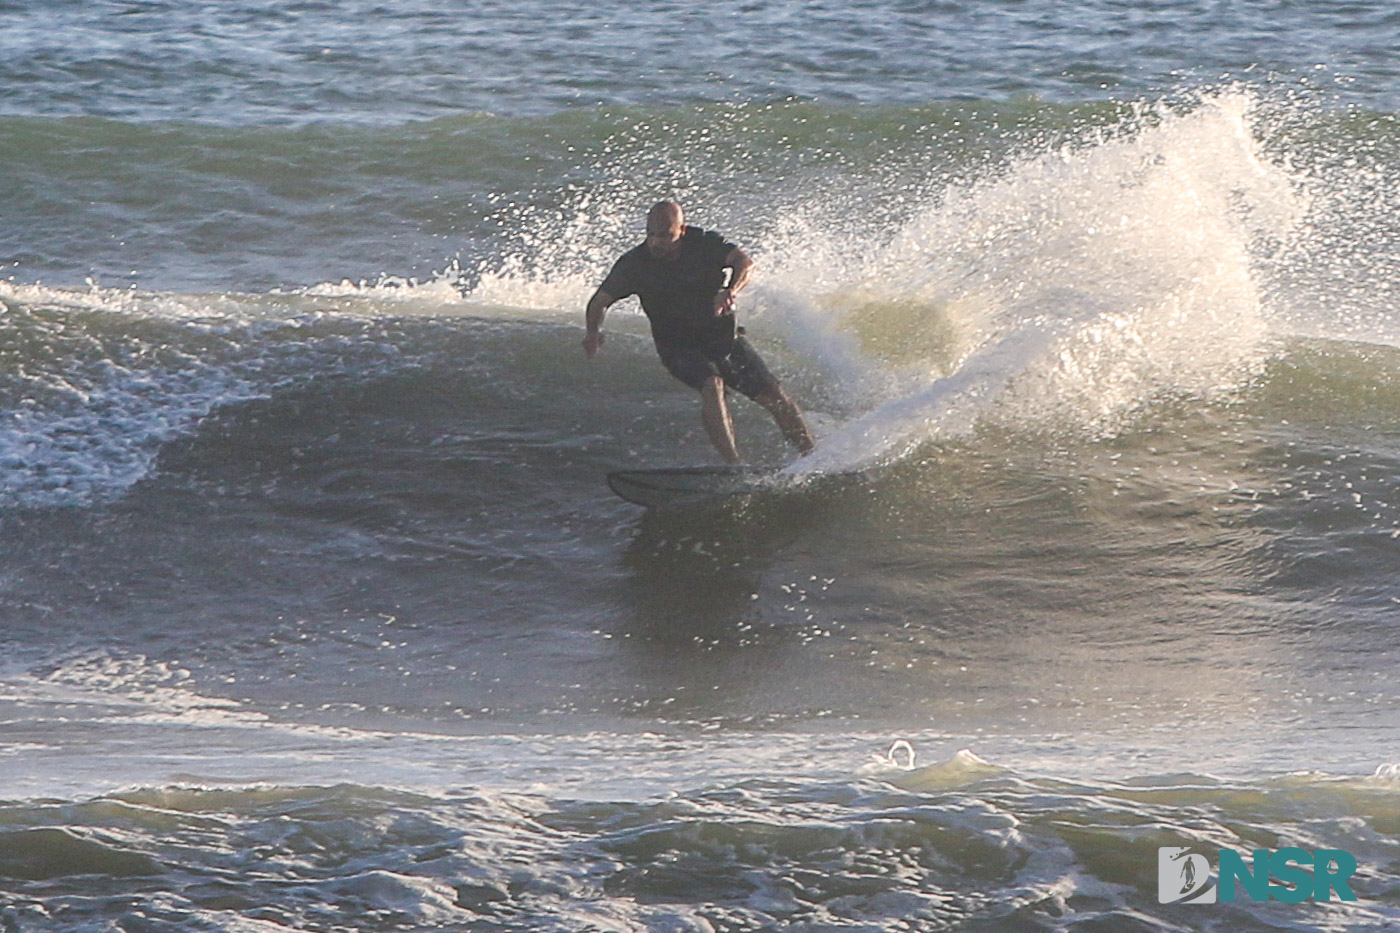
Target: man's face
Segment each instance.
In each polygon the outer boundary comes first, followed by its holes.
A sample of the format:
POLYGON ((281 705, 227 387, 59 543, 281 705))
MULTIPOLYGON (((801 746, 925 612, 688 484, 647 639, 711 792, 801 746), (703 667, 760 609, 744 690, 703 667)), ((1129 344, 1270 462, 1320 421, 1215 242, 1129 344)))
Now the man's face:
POLYGON ((679 250, 679 243, 684 231, 683 222, 678 218, 658 218, 647 221, 646 245, 649 252, 654 256, 661 259, 670 259, 675 257, 679 250))

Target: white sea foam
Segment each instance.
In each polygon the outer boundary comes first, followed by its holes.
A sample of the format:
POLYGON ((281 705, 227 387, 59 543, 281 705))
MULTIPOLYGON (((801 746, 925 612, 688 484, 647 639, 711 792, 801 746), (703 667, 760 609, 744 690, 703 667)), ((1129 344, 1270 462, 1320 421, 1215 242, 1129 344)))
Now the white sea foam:
POLYGON ((294 291, 290 294, 322 298, 349 299, 366 299, 401 310, 401 305, 427 304, 435 307, 448 306, 462 302, 465 273, 454 260, 443 269, 423 279, 385 274, 373 280, 357 280, 343 279, 336 283, 327 282, 294 291))
POLYGON ((191 296, 107 288, 67 289, 0 282, 0 299, 7 312, 0 321, 8 353, 0 379, 0 395, 8 404, 0 429, 0 507, 83 506, 119 495, 149 475, 166 443, 187 434, 216 409, 267 397, 278 386, 302 382, 325 374, 316 363, 344 367, 347 348, 359 339, 371 356, 393 358, 394 347, 373 345, 373 335, 360 339, 351 325, 349 339, 331 323, 325 331, 327 354, 318 357, 319 326, 335 315, 304 296, 191 296))
POLYGON ((129 487, 148 474, 162 446, 221 405, 258 395, 249 378, 201 352, 212 334, 206 325, 214 319, 227 324, 227 315, 177 297, 93 288, 81 291, 0 283, 0 300, 12 305, 3 322, 18 357, 4 376, 4 391, 16 398, 0 428, 0 462, 6 467, 0 480, 0 504, 35 506, 83 504, 129 487), (190 329, 194 339, 183 349, 172 338, 172 330, 190 329))

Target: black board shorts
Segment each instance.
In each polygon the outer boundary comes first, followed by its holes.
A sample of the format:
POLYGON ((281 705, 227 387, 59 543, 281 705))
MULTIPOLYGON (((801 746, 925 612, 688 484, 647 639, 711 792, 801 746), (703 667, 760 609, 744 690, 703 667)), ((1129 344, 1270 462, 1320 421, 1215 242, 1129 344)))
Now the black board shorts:
POLYGON ((674 377, 699 391, 710 377, 719 375, 727 386, 753 400, 768 390, 778 390, 779 384, 758 354, 741 333, 735 337, 729 354, 718 358, 708 355, 701 346, 694 344, 675 345, 658 343, 657 349, 663 363, 674 377))

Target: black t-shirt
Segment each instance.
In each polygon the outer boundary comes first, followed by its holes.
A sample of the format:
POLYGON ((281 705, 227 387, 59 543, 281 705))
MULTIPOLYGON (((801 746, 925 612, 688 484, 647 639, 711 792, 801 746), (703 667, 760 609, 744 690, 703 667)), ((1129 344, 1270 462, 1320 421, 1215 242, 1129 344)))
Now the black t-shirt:
POLYGON ((688 225, 683 232, 676 257, 667 261, 653 256, 643 243, 618 258, 600 289, 616 300, 636 294, 649 320, 654 340, 659 344, 671 346, 693 342, 709 348, 722 347, 725 354, 733 341, 735 329, 733 315, 714 316, 714 295, 725 283, 725 259, 736 246, 717 233, 688 225))

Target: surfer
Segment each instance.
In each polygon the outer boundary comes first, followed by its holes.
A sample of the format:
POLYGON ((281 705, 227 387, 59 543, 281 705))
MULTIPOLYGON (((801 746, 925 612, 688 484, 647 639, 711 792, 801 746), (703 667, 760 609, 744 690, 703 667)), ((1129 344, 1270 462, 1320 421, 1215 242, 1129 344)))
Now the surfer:
POLYGON ((607 310, 614 302, 636 294, 649 321, 654 342, 662 362, 673 376, 701 393, 702 419, 709 438, 726 463, 740 463, 725 390, 734 389, 770 411, 786 439, 805 456, 816 445, 800 411, 735 324, 734 300, 750 279, 754 263, 744 251, 715 232, 685 225, 681 204, 668 200, 653 205, 646 218, 646 240, 620 257, 587 304, 584 351, 591 360, 605 340, 601 328, 607 310))

